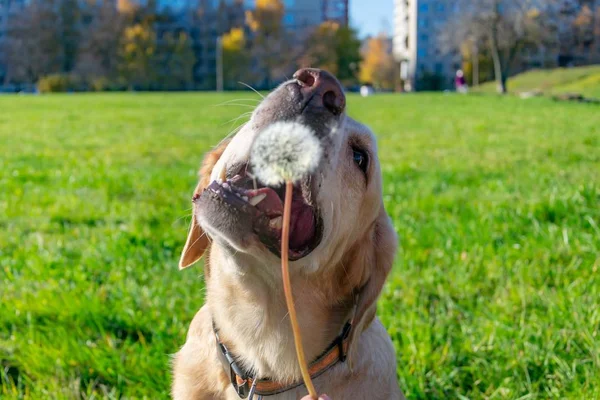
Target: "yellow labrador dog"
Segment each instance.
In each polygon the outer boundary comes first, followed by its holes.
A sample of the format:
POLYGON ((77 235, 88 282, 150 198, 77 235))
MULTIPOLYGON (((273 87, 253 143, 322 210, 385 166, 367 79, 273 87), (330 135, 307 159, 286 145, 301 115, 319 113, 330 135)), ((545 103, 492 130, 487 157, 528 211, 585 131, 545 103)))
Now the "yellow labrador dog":
POLYGON ((205 255, 206 303, 193 318, 184 347, 174 356, 172 396, 176 399, 213 399, 266 398, 276 400, 299 399, 308 393, 302 382, 283 293, 279 254, 282 216, 282 188, 265 186, 254 179, 249 162, 249 153, 255 136, 266 126, 277 121, 297 121, 312 128, 323 144, 323 158, 317 171, 294 188, 290 238, 291 280, 307 359, 312 361, 310 369, 317 390, 334 399, 403 399, 397 383, 394 348, 386 331, 376 316, 376 302, 392 265, 397 245, 397 237, 382 202, 382 180, 374 136, 367 128, 346 116, 344 92, 337 79, 327 72, 315 69, 302 69, 263 100, 245 126, 230 140, 224 142, 206 156, 200 173, 201 177, 194 194, 192 225, 180 261, 180 268, 187 268, 205 255))

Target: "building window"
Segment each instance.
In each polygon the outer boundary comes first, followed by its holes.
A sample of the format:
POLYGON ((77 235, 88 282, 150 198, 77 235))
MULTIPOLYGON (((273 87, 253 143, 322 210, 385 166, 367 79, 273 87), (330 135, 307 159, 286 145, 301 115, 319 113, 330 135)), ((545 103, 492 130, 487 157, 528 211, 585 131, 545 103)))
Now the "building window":
POLYGON ((425 33, 421 34, 420 37, 421 41, 426 42, 429 40, 429 35, 425 33))
POLYGON ((417 52, 417 56, 420 58, 424 58, 428 56, 427 48, 419 48, 417 52))
POLYGON ((445 12, 446 9, 445 4, 441 3, 438 3, 437 7, 436 7, 438 12, 442 13, 445 12))
POLYGON ((443 72, 443 67, 442 63, 439 63, 439 62, 435 64, 435 73, 439 75, 441 75, 443 72))
POLYGON ((424 13, 428 12, 429 8, 429 5, 425 3, 419 5, 419 11, 424 13))

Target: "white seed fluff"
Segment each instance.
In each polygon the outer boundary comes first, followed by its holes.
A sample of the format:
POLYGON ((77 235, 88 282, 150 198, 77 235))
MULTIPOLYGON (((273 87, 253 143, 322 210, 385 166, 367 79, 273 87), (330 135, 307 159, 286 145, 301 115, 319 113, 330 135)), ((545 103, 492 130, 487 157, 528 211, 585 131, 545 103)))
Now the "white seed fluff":
POLYGON ((312 129, 302 124, 295 122, 277 122, 272 124, 259 133, 252 146, 250 159, 253 170, 260 181, 269 186, 276 186, 288 181, 296 182, 306 175, 311 173, 318 167, 322 154, 322 148, 319 140, 312 129))

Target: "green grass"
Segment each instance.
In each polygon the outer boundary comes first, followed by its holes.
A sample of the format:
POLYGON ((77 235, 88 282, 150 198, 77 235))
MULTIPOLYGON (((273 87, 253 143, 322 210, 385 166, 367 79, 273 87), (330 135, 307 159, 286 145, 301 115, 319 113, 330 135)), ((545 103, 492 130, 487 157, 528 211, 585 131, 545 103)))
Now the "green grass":
MULTIPOLYGON (((372 126, 379 136, 385 183, 385 203, 400 236, 401 248, 391 277, 381 300, 379 313, 393 340, 397 351, 399 381, 408 398, 419 399, 600 399, 600 108, 596 106, 512 98, 424 94, 349 99, 350 114, 372 126)), ((176 264, 189 222, 189 203, 202 153, 231 130, 231 120, 249 108, 213 105, 251 94, 143 94, 0 97, 0 397, 4 399, 79 398, 164 398, 169 395, 169 357, 184 342, 187 325, 204 300, 200 267, 179 273, 176 264)))
MULTIPOLYGON (((600 99, 600 65, 595 66, 571 68, 561 68, 545 70, 534 70, 523 73, 509 79, 508 84, 509 91, 514 92, 524 92, 538 90, 544 93, 553 95, 567 93, 574 93, 581 94, 585 96, 600 99)), ((493 93, 496 89, 496 84, 492 81, 481 86, 478 90, 482 92, 493 93)))

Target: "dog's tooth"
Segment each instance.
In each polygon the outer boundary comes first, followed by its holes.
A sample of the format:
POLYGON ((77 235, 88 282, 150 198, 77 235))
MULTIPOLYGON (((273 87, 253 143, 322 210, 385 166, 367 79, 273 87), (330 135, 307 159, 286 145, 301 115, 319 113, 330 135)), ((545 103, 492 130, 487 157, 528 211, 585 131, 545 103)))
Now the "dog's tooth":
POLYGON ((270 220, 269 223, 270 227, 274 229, 281 229, 282 227, 283 218, 281 216, 270 220))
POLYGON ((221 171, 220 172, 219 179, 222 181, 220 182, 225 182, 227 178, 226 177, 226 170, 227 166, 226 163, 223 163, 223 166, 221 171))
POLYGON ((249 203, 253 206, 255 206, 265 199, 268 196, 264 193, 263 193, 249 199, 249 203))

